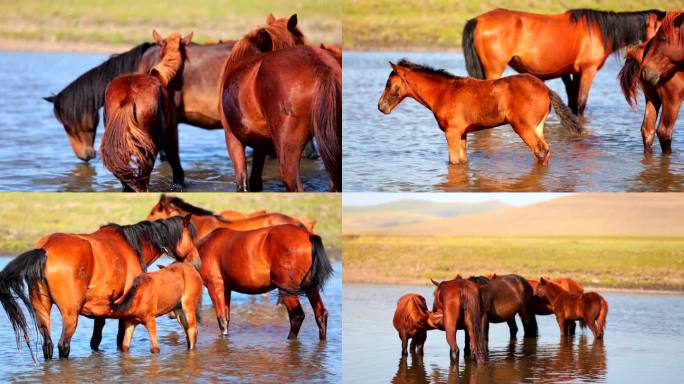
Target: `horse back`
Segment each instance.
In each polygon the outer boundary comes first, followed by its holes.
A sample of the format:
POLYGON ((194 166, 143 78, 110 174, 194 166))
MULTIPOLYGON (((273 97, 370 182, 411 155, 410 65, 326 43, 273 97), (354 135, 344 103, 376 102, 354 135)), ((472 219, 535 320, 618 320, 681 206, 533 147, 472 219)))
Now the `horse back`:
POLYGON ((393 324, 396 330, 401 333, 406 333, 409 337, 413 337, 416 333, 418 331, 425 329, 427 324, 428 308, 425 300, 421 295, 414 293, 410 293, 403 296, 398 300, 396 310, 393 319, 393 324))

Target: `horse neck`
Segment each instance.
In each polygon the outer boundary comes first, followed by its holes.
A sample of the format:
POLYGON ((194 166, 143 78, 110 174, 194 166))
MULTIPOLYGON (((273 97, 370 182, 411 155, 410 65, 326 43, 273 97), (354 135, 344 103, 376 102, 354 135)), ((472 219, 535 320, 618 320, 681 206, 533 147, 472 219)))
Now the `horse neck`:
POLYGON ((144 267, 148 267, 158 259, 159 259, 162 253, 159 249, 151 245, 151 243, 146 240, 142 246, 142 258, 145 264, 144 267))
POLYGON ((174 79, 183 65, 183 59, 180 52, 175 52, 171 54, 167 54, 161 58, 160 62, 150 70, 150 74, 158 79, 164 87, 168 87, 169 85, 174 79))
POLYGON ((552 305, 554 305, 554 304, 562 294, 566 293, 566 291, 558 285, 554 283, 550 282, 546 282, 546 288, 548 293, 547 298, 552 305))
POLYGON ((193 225, 197 231, 197 238, 201 239, 207 235, 215 229, 220 227, 224 223, 219 220, 214 216, 206 216, 194 215, 190 217, 193 225))
POLYGON ((441 79, 436 76, 432 75, 423 74, 415 72, 408 72, 407 80, 409 91, 408 96, 412 97, 421 104, 432 111, 437 100, 446 88, 452 82, 441 79))

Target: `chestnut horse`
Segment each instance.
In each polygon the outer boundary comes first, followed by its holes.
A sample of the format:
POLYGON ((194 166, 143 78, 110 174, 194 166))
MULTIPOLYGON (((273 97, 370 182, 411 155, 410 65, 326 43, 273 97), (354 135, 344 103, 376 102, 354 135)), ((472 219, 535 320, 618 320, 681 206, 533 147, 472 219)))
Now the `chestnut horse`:
POLYGON ((232 210, 223 210, 217 214, 228 220, 240 220, 253 217, 261 216, 269 213, 271 213, 265 210, 254 211, 250 213, 243 213, 238 211, 232 210))
POLYGON ((398 333, 402 343, 401 355, 408 355, 407 347, 409 338, 411 340, 410 349, 412 353, 417 353, 421 355, 424 353, 424 344, 426 340, 428 330, 437 328, 435 318, 442 315, 436 315, 429 311, 424 297, 415 293, 408 293, 399 298, 393 319, 393 324, 398 333))
POLYGON ((567 335, 568 326, 567 322, 574 322, 574 320, 581 320, 589 327, 593 334, 595 339, 602 339, 604 332, 608 310, 608 304, 602 296, 595 292, 589 292, 580 294, 570 293, 557 284, 542 277, 538 282, 536 295, 543 299, 547 299, 550 303, 557 320, 562 336, 567 335))
POLYGON ((102 138, 100 150, 104 166, 117 177, 122 184, 125 191, 147 192, 149 180, 159 149, 163 150, 173 171, 173 183, 180 188, 184 183, 184 173, 180 162, 178 144, 178 136, 173 98, 174 92, 181 88, 183 64, 186 58, 185 48, 191 41, 192 33, 184 38, 178 33, 173 32, 164 40, 153 30, 153 36, 161 48, 160 61, 148 74, 130 74, 117 77, 108 85, 105 97, 105 131, 102 138))
MULTIPOLYGON (((159 46, 153 43, 143 43, 126 52, 113 55, 101 64, 91 69, 73 81, 58 93, 43 99, 53 103, 54 116, 63 125, 74 154, 82 160, 87 161, 95 157, 97 152, 93 149, 99 118, 99 110, 104 104, 104 96, 106 88, 115 77, 132 72, 147 73, 159 62, 160 50, 159 46)), ((221 70, 226 57, 230 52, 234 42, 228 41, 217 44, 198 45, 193 43, 186 47, 187 56, 192 57, 192 61, 186 61, 183 70, 183 86, 174 97, 178 123, 185 123, 206 129, 223 129, 215 106, 219 103, 215 91, 221 70)))
POLYGON ((155 220, 180 215, 192 214, 192 222, 197 232, 197 239, 201 240, 217 228, 227 228, 235 230, 250 230, 274 225, 289 224, 300 226, 313 233, 313 229, 316 221, 307 219, 303 221, 299 219, 278 213, 269 213, 262 215, 254 216, 243 219, 232 221, 218 215, 214 215, 213 212, 194 206, 175 196, 167 196, 162 194, 159 201, 151 210, 147 217, 147 220, 155 220))
POLYGON ((200 272, 215 308, 220 331, 223 335, 227 335, 230 316, 230 299, 232 291, 248 294, 261 294, 279 288, 283 304, 287 307, 290 320, 290 331, 287 339, 296 339, 305 316, 297 295, 306 295, 311 303, 319 330, 319 339, 326 340, 327 326, 327 312, 320 296, 320 291, 332 273, 332 268, 320 237, 298 226, 290 225, 279 225, 247 231, 236 231, 229 229, 217 229, 204 239, 198 247, 202 261, 200 272))
POLYGON ((482 276, 472 277, 468 279, 480 285, 480 292, 484 313, 482 321, 483 332, 488 338, 489 323, 500 323, 505 321, 508 325, 511 338, 515 338, 518 330, 515 320, 515 314, 519 316, 523 325, 525 337, 536 337, 538 330, 534 309, 534 294, 533 289, 527 280, 519 275, 511 274, 507 275, 499 275, 492 279, 482 276))
POLYGON ((653 38, 648 42, 641 65, 641 73, 642 79, 654 86, 658 86, 663 82, 672 78, 676 72, 680 72, 684 70, 684 12, 668 12, 666 16, 662 21, 662 25, 653 38))
POLYGON ((260 191, 263 187, 261 175, 266 154, 275 154, 278 159, 280 172, 288 191, 303 191, 299 171, 302 150, 311 137, 315 137, 323 163, 331 180, 331 191, 341 191, 341 67, 334 54, 326 49, 305 45, 306 40, 296 25, 297 19, 295 14, 289 20, 269 18, 266 26, 254 29, 237 42, 225 64, 219 83, 219 111, 225 132, 227 148, 235 171, 238 191, 260 191), (248 185, 245 146, 254 148, 251 172, 248 185))
POLYGON ((539 164, 547 165, 550 152, 549 147, 544 138, 544 125, 552 105, 555 110, 563 127, 579 133, 583 131, 576 117, 563 103, 559 96, 545 85, 542 81, 528 74, 512 76, 497 80, 480 80, 455 76, 445 71, 403 60, 396 64, 390 63, 392 69, 377 107, 382 113, 389 114, 406 97, 411 97, 433 112, 440 129, 445 133, 449 149, 449 160, 451 164, 467 163, 467 133, 509 124, 531 150, 539 164))
POLYGON ((446 339, 450 349, 450 363, 458 363, 459 357, 459 350, 456 338, 457 329, 465 329, 465 344, 464 357, 469 357, 471 350, 476 362, 483 363, 488 359, 487 338, 481 325, 485 314, 480 299, 480 288, 477 283, 464 279, 458 278, 453 280, 438 282, 431 280, 437 287, 434 293, 433 314, 442 313, 441 323, 437 327, 446 331, 446 339))
POLYGON ((462 45, 469 76, 481 79, 495 79, 501 77, 507 65, 521 73, 529 73, 543 80, 561 77, 565 85, 570 109, 581 117, 584 113, 590 88, 596 74, 610 54, 628 45, 650 39, 658 28, 664 12, 656 10, 649 10, 638 12, 616 12, 585 9, 573 9, 561 14, 551 15, 538 14, 502 9, 495 9, 469 20, 464 27, 462 45))
MULTIPOLYGON (((535 315, 540 315, 544 316, 554 314, 553 309, 548 299, 540 298, 537 294, 538 281, 529 279, 527 280, 533 289, 535 295, 534 298, 534 311, 535 315)), ((547 277, 546 281, 552 281, 567 292, 581 295, 584 291, 583 287, 576 281, 570 278, 560 278, 552 279, 547 277)), ((574 321, 570 321, 566 322, 566 331, 568 335, 575 335, 576 325, 574 321)), ((582 319, 578 322, 583 329, 586 325, 582 319)))
POLYGON ((54 233, 43 237, 36 245, 36 249, 26 252, 12 260, 0 273, 0 301, 14 329, 18 344, 22 337, 30 350, 29 325, 21 309, 19 301, 26 306, 43 340, 43 354, 45 359, 52 359, 53 349, 50 327, 50 314, 53 304, 57 305, 62 317, 62 333, 58 346, 60 358, 68 358, 70 350, 70 342, 76 328, 79 314, 96 320, 90 347, 97 351, 102 335, 102 329, 109 311, 109 301, 123 296, 129 291, 136 277, 161 255, 163 246, 170 249, 181 259, 195 259, 198 252, 194 245, 194 230, 188 217, 177 217, 153 222, 145 221, 132 225, 108 224, 91 234, 54 233), (28 293, 24 291, 24 281, 28 288, 28 293))
POLYGON ((128 351, 136 324, 144 324, 150 336, 151 353, 160 353, 157 340, 156 325, 156 317, 174 311, 186 335, 188 349, 194 349, 198 335, 197 316, 199 309, 203 287, 202 280, 198 270, 200 264, 199 255, 194 255, 195 259, 183 259, 164 248, 163 256, 170 256, 177 261, 157 271, 140 274, 136 277, 129 292, 115 302, 111 302, 108 317, 123 319, 125 332, 122 345, 122 351, 128 351))

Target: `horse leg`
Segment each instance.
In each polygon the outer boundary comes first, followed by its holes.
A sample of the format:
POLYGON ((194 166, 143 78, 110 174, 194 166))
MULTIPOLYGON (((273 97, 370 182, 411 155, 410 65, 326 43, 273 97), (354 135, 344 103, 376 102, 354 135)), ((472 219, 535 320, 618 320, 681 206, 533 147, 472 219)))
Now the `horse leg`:
POLYGON ((464 345, 464 359, 468 359, 471 355, 470 340, 470 336, 466 329, 466 331, 463 333, 465 334, 464 345))
POLYGON ((467 163, 467 157, 465 135, 463 130, 457 128, 451 127, 446 127, 445 132, 449 153, 449 160, 450 164, 459 164, 462 160, 467 163))
POLYGON ((90 342, 90 346, 93 351, 98 351, 102 338, 102 333, 105 323, 105 318, 98 318, 94 319, 94 323, 93 332, 90 342))
POLYGON ((550 154, 549 147, 543 136, 543 127, 545 118, 540 121, 537 126, 533 128, 530 124, 526 124, 518 122, 512 122, 511 124, 514 130, 521 138, 533 153, 538 164, 544 166, 548 165, 548 161, 550 154))
POLYGON ((122 181, 120 181, 122 185, 122 192, 135 192, 133 188, 128 184, 122 181))
POLYGON ((156 326, 156 320, 155 316, 145 320, 145 326, 147 329, 149 334, 151 346, 150 353, 159 353, 160 349, 158 344, 156 326))
POLYGON ((657 133, 659 141, 663 154, 668 154, 672 152, 671 147, 671 143, 673 134, 674 126, 678 116, 682 101, 680 98, 672 98, 670 103, 663 103, 663 108, 659 126, 658 125, 657 133))
POLYGON ((263 191, 262 174, 266 155, 266 151, 262 149, 258 149, 254 148, 252 159, 252 166, 249 181, 249 187, 250 191, 263 191))
POLYGON ((283 302, 287 309, 289 315, 290 321, 290 331, 287 339, 296 339, 302 323, 305 317, 305 315, 300 302, 297 296, 290 295, 281 290, 280 294, 281 294, 283 302))
POLYGON ((121 323, 120 323, 124 330, 120 350, 124 352, 130 351, 129 350, 136 324, 126 320, 121 320, 121 323))
POLYGON ((561 336, 566 336, 567 334, 565 324, 565 319, 563 315, 559 313, 556 314, 556 319, 560 329, 561 336))
POLYGON ((117 349, 120 351, 123 344, 124 339, 126 330, 126 322, 122 319, 121 318, 118 322, 117 339, 117 349))
POLYGON ((578 78, 575 74, 574 78, 572 75, 563 75, 562 78, 566 91, 568 102, 568 106, 573 112, 573 113, 577 114, 577 104, 578 82, 578 78))
POLYGON ((296 126, 297 122, 291 118, 285 120, 281 125, 282 130, 279 137, 274 142, 279 162, 279 170, 285 184, 287 191, 302 192, 303 188, 300 176, 300 162, 303 149, 308 139, 306 135, 298 133, 309 128, 301 127, 302 123, 300 121, 300 127, 296 126), (285 137, 285 133, 290 134, 285 137))
POLYGON ((534 303, 532 299, 527 301, 526 305, 524 305, 519 314, 521 321, 523 325, 524 333, 524 337, 534 337, 538 336, 538 325, 536 320, 536 316, 534 310, 534 303))
POLYGON ((660 100, 658 100, 647 97, 646 99, 644 116, 641 128, 642 140, 643 140, 644 154, 647 156, 651 154, 653 141, 655 136, 656 125, 658 114, 660 107, 660 100))
POLYGON ((516 318, 512 318, 507 321, 507 322, 509 329, 510 338, 516 338, 518 329, 517 326, 515 319, 516 318))
POLYGON ((230 158, 234 169, 238 192, 243 192, 248 191, 245 151, 244 145, 240 141, 232 132, 229 128, 224 129, 226 143, 230 158))
POLYGON ((60 311, 62 318, 63 326, 62 331, 58 345, 59 357, 62 358, 68 358, 70 351, 70 342, 73 335, 76 329, 78 321, 78 310, 71 308, 63 311, 60 307, 60 311))
POLYGON ((182 190, 184 186, 184 171, 182 167, 179 155, 178 130, 177 124, 174 124, 166 130, 164 139, 163 150, 166 156, 166 159, 172 169, 173 185, 174 189, 182 190))
POLYGON ((591 85, 596 74, 598 69, 597 67, 589 67, 582 70, 579 75, 578 95, 577 100, 577 113, 576 113, 579 117, 583 117, 585 108, 587 103, 589 93, 591 85))
POLYGON ((424 353, 424 344, 426 340, 427 336, 427 332, 425 331, 419 331, 416 335, 413 340, 414 341, 416 345, 415 352, 419 355, 423 355, 424 353))
POLYGON ((227 336, 228 332, 228 322, 230 299, 230 290, 224 289, 223 279, 208 279, 206 282, 207 289, 215 309, 220 331, 223 336, 227 336), (228 298, 224 297, 226 293, 228 293, 228 298))
POLYGON ((43 284, 39 284, 37 290, 31 290, 32 303, 35 311, 36 324, 43 340, 43 355, 46 360, 52 359, 54 346, 51 337, 50 325, 51 323, 50 315, 52 306, 52 301, 43 284))
POLYGON ((324 305, 319 291, 313 291, 307 292, 307 296, 314 312, 314 313, 319 330, 319 340, 325 340, 327 336, 327 324, 328 312, 324 305))

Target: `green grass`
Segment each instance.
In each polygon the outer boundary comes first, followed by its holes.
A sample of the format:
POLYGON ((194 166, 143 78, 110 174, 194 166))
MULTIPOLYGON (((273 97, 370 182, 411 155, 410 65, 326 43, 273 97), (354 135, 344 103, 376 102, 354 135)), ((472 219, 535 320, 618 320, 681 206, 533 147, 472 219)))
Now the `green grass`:
POLYGON ((561 276, 572 277, 585 285, 616 288, 662 289, 684 291, 684 238, 619 238, 599 237, 595 238, 549 237, 545 238, 453 237, 448 238, 343 236, 344 280, 352 282, 413 283, 426 283, 431 279, 450 279, 459 273, 466 276, 496 272, 500 274, 515 273, 535 279, 541 276, 561 276))
MULTIPOLYGON (((44 235, 53 232, 93 232, 101 225, 111 222, 122 224, 131 224, 145 219, 151 208, 158 200, 159 194, 146 194, 132 195, 116 193, 1 193, 0 198, 0 255, 14 255, 32 248, 34 243, 44 235)), ((339 196, 321 193, 312 193, 291 195, 287 194, 271 194, 185 193, 180 197, 194 205, 216 211, 230 209, 247 212, 264 209, 290 215, 307 217, 317 220, 316 232, 321 235, 331 257, 340 258, 341 205, 339 196)))
POLYGON ((457 0, 408 0, 404 1, 380 0, 343 0, 343 34, 344 48, 348 50, 397 50, 428 49, 439 50, 460 48, 462 30, 467 20, 497 7, 541 13, 560 13, 572 8, 589 8, 605 10, 626 11, 658 8, 663 10, 681 8, 681 1, 671 0, 579 0, 567 1, 545 0, 501 0, 493 1, 457 0))
POLYGON ((219 0, 166 1, 134 0, 62 0, 58 1, 36 0, 0 0, 0 38, 8 38, 52 42, 77 42, 111 44, 133 44, 151 40, 151 30, 156 27, 163 35, 175 29, 183 33, 195 32, 195 41, 202 42, 220 39, 236 39, 258 24, 263 24, 269 12, 279 17, 287 17, 297 12, 302 30, 313 42, 341 42, 340 1, 314 0, 283 1, 219 0))

